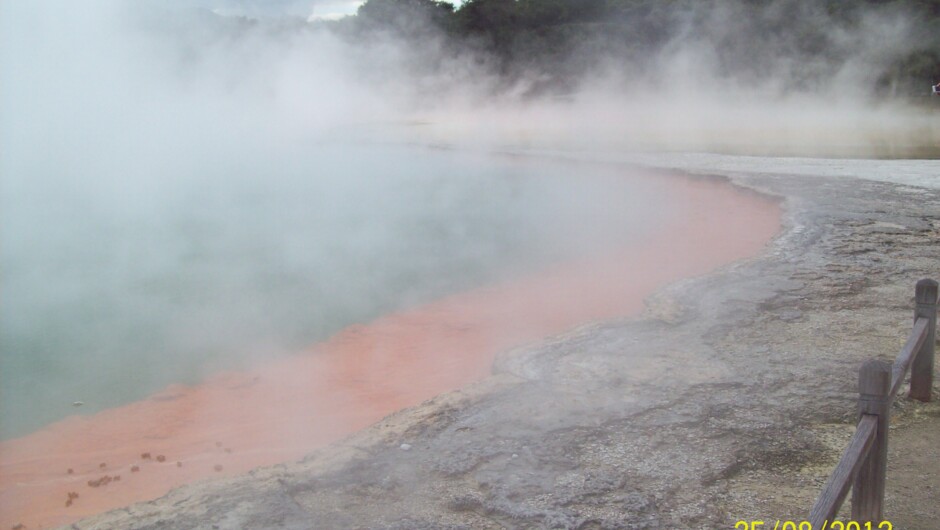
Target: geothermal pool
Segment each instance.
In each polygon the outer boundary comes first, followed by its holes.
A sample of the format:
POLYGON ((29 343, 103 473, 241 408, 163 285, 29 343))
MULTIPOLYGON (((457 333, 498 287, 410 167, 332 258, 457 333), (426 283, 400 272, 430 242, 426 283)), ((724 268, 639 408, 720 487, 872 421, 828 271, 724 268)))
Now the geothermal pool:
POLYGON ((608 172, 579 170, 572 176, 564 166, 435 150, 344 147, 289 152, 253 167, 225 165, 214 175, 128 174, 101 180, 26 173, 3 194, 2 347, 2 439, 19 436, 73 414, 88 414, 144 397, 172 383, 193 384, 210 374, 293 353, 344 328, 456 292, 512 278, 557 263, 627 245, 640 238, 668 216, 670 207, 661 185, 630 181, 608 172))
POLYGON ((91 514, 156 497, 181 484, 294 459, 371 424, 390 413, 486 377, 497 354, 592 321, 636 314, 655 288, 756 253, 779 229, 779 206, 716 181, 630 171, 615 166, 372 145, 320 147, 282 153, 279 165, 221 164, 218 173, 194 176, 144 173, 92 184, 55 175, 14 181, 16 201, 3 194, 2 383, 3 441, 0 446, 0 525, 22 523, 31 528, 65 524, 91 514), (69 491, 81 494, 68 507, 69 491), (111 476, 102 486, 87 484, 111 476))

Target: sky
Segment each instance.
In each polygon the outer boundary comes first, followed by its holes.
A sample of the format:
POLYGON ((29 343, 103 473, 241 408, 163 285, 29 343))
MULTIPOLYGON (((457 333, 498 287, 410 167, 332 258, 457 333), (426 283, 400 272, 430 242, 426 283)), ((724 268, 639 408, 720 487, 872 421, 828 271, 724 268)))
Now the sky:
MULTIPOLYGON (((355 14, 359 6, 363 4, 365 0, 219 0, 203 0, 203 4, 220 14, 229 15, 238 15, 254 17, 267 16, 303 16, 311 20, 332 20, 355 14)), ((451 0, 452 4, 460 6, 461 0, 451 0)))
POLYGON ((353 14, 364 1, 360 0, 270 0, 266 1, 256 0, 201 0, 201 4, 219 14, 236 16, 237 15, 253 17, 302 16, 312 20, 321 19, 334 19, 353 14))
POLYGON ((354 14, 360 5, 365 2, 358 0, 325 0, 316 3, 312 8, 311 12, 308 18, 310 20, 326 20, 335 19, 354 14))

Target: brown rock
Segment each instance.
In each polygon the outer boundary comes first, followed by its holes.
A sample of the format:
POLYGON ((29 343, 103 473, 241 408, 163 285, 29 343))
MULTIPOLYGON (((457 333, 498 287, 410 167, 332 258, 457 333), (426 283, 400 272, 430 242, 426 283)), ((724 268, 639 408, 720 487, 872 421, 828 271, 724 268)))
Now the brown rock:
POLYGON ((163 455, 159 455, 155 458, 159 462, 164 462, 166 459, 167 458, 163 455))
POLYGON ((94 480, 90 480, 87 482, 88 486, 98 488, 96 487, 107 485, 114 479, 110 476, 106 475, 94 480))

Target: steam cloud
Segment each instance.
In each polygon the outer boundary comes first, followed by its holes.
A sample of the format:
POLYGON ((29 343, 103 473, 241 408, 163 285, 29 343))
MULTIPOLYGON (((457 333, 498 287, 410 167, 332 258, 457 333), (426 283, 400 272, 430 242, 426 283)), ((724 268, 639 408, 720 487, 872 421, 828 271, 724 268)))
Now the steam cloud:
POLYGON ((617 150, 721 150, 748 153, 894 155, 940 145, 936 115, 904 99, 875 103, 870 92, 891 60, 929 35, 908 14, 898 11, 867 12, 852 29, 832 24, 817 62, 800 61, 801 35, 767 37, 760 24, 796 16, 828 25, 827 15, 801 2, 773 2, 745 21, 734 16, 739 8, 726 2, 668 14, 671 30, 646 56, 599 38, 577 44, 555 68, 562 76, 548 77, 535 58, 513 70, 472 40, 457 46, 419 17, 396 22, 398 30, 351 32, 339 23, 307 22, 318 3, 202 2, 203 8, 165 7, 154 3, 61 1, 0 3, 0 187, 3 298, 0 325, 3 437, 22 433, 70 412, 61 405, 101 385, 115 389, 98 409, 141 396, 179 378, 181 365, 192 380, 226 362, 222 353, 236 351, 243 361, 261 351, 290 352, 349 323, 536 265, 592 251, 582 234, 597 233, 599 241, 619 237, 602 229, 651 219, 631 191, 612 181, 586 191, 544 167, 514 171, 472 155, 402 149, 406 144, 490 148, 617 150), (316 306, 311 300, 343 300, 301 315, 298 308, 316 306), (599 202, 612 217, 599 222, 594 214, 599 202), (45 383, 18 374, 43 374, 45 383))

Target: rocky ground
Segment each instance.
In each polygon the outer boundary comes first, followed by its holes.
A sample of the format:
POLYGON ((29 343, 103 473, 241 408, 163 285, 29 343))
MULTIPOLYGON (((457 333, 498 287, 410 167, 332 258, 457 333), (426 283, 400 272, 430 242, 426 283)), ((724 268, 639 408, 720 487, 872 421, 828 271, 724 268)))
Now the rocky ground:
MULTIPOLYGON (((911 328, 914 282, 923 277, 940 278, 940 191, 850 179, 763 175, 734 177, 737 185, 781 197, 786 205, 784 233, 760 256, 704 277, 683 281, 652 297, 644 318, 590 325, 532 347, 502 355, 491 379, 390 417, 372 428, 294 464, 255 471, 243 477, 183 487, 156 501, 138 504, 74 524, 75 529, 286 528, 732 528, 739 519, 803 519, 854 429, 857 370, 863 361, 875 357, 894 359, 911 328)), ((894 404, 886 512, 896 529, 935 529, 940 518, 940 385, 936 385, 937 401, 925 405, 902 398, 894 404)))

